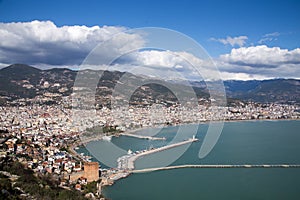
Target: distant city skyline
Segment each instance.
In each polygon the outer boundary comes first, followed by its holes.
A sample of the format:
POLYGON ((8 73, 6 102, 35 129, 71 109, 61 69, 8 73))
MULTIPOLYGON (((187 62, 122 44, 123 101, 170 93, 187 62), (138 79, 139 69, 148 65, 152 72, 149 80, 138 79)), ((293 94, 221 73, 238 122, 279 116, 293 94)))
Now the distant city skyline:
MULTIPOLYGON (((32 1, 0 0, 0 68, 16 63, 23 63, 42 68, 62 67, 77 68, 92 49, 98 44, 106 40, 116 33, 134 28, 147 27, 161 27, 178 31, 196 40, 210 55, 219 69, 223 79, 247 80, 253 79, 288 78, 300 78, 300 1, 294 1, 184 1, 180 2, 156 1, 130 1, 126 2, 120 1, 63 1, 32 1)), ((150 50, 136 54, 133 60, 136 65, 147 65, 151 67, 167 68, 180 66, 178 60, 164 52, 150 50)), ((138 48, 143 46, 145 38, 135 34, 124 34, 126 42, 138 48)), ((120 49, 120 41, 115 41, 110 48, 115 49, 120 49)), ((108 56, 112 52, 108 51, 101 56, 108 56)), ((186 52, 173 52, 183 54, 186 52)), ((190 55, 192 60, 194 55, 190 55)))

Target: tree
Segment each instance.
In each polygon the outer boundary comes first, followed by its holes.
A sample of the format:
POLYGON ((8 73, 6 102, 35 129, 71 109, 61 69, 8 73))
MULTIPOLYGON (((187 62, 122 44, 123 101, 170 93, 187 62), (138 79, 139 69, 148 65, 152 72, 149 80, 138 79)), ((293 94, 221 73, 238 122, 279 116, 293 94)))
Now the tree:
POLYGON ((96 181, 92 181, 94 182, 86 183, 88 184, 84 186, 84 193, 87 193, 85 194, 90 193, 96 193, 97 191, 97 182, 96 181))

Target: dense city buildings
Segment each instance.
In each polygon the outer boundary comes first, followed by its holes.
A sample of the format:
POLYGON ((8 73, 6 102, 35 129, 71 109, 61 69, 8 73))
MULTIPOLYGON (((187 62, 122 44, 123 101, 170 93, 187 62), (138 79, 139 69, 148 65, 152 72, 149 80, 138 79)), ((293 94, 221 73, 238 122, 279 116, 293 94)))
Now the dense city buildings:
POLYGON ((131 130, 148 127, 173 125, 204 122, 213 120, 217 121, 222 120, 254 120, 267 119, 271 120, 286 119, 300 119, 299 109, 296 105, 280 104, 239 103, 235 106, 229 107, 210 107, 206 104, 191 108, 182 106, 176 104, 169 106, 159 104, 148 106, 135 106, 112 108, 103 107, 92 111, 82 111, 70 108, 70 98, 64 98, 62 102, 58 104, 46 105, 42 104, 20 105, 9 105, 0 107, 0 117, 1 145, 0 154, 1 158, 13 157, 17 161, 22 163, 26 168, 31 169, 38 174, 49 174, 56 179, 61 187, 68 188, 75 188, 76 190, 83 191, 84 186, 95 181, 97 184, 95 195, 101 193, 101 186, 106 185, 111 185, 114 181, 127 176, 128 172, 124 168, 114 169, 101 169, 104 173, 99 174, 100 166, 98 162, 91 162, 89 156, 77 154, 73 148, 79 145, 95 139, 101 139, 104 135, 119 134, 131 130), (103 133, 97 134, 92 131, 97 127, 101 129, 103 133))

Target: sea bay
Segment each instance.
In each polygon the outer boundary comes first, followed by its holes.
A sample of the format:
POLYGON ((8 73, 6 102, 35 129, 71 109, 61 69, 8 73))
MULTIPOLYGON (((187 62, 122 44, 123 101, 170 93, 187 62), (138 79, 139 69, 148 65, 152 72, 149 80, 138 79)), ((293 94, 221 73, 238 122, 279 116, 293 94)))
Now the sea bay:
MULTIPOLYGON (((141 174, 134 174, 125 179, 117 181, 113 186, 104 188, 104 194, 109 198, 114 200, 123 199, 237 199, 299 199, 300 195, 299 187, 300 183, 300 168, 283 168, 277 169, 263 168, 259 169, 255 168, 207 169, 187 169, 164 170, 141 174)), ((183 155, 170 165, 197 164, 300 164, 300 121, 240 121, 238 122, 226 122, 221 135, 217 143, 211 152, 203 159, 198 159, 198 153, 201 146, 208 127, 208 124, 190 125, 182 125, 192 128, 198 125, 198 131, 196 136, 200 142, 192 143, 188 149, 183 155)), ((151 147, 158 147, 168 144, 175 135, 178 128, 177 126, 163 128, 156 136, 163 136, 168 139, 165 141, 152 141, 133 138, 124 136, 117 138, 113 138, 112 142, 124 149, 141 150, 151 147)), ((137 167, 147 166, 147 164, 159 154, 153 154, 140 159, 136 163, 137 167)), ((104 141, 96 141, 87 145, 88 149, 92 148, 96 148, 104 141)), ((157 129, 148 129, 148 131, 157 131, 157 129)))

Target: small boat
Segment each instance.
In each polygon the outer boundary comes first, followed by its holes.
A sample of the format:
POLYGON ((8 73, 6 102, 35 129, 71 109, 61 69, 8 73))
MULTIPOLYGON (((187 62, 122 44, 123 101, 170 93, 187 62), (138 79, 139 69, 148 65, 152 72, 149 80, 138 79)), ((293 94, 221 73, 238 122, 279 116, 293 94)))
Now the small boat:
POLYGON ((127 154, 131 155, 133 153, 130 148, 127 153, 127 154))

